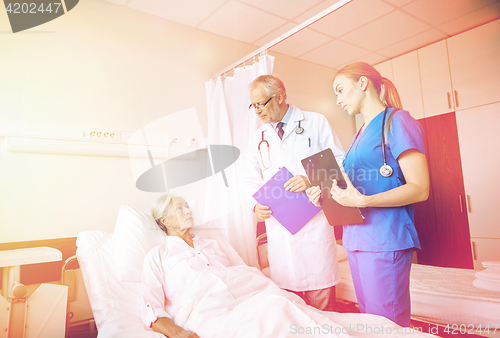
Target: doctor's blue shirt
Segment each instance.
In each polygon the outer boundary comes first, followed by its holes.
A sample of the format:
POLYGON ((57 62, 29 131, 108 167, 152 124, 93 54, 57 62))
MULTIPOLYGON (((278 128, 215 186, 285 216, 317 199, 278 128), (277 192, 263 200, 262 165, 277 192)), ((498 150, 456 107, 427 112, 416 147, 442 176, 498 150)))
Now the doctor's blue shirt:
MULTIPOLYGON (((397 161, 398 157, 406 150, 415 149, 421 153, 425 153, 423 141, 423 130, 420 124, 410 116, 407 111, 399 110, 393 115, 387 135, 386 154, 387 164, 393 168, 393 174, 389 177, 383 177, 380 173, 380 168, 383 164, 382 141, 382 127, 383 111, 368 124, 363 132, 354 136, 351 147, 344 159, 344 169, 355 187, 363 194, 372 195, 390 190, 405 184, 405 179, 397 161)), ((343 246, 350 251, 393 251, 411 248, 420 248, 418 237, 414 224, 412 205, 397 207, 372 207, 360 208, 361 212, 365 218, 363 224, 343 225, 343 246)), ((389 109, 386 118, 386 127, 390 114, 393 109, 389 109)))

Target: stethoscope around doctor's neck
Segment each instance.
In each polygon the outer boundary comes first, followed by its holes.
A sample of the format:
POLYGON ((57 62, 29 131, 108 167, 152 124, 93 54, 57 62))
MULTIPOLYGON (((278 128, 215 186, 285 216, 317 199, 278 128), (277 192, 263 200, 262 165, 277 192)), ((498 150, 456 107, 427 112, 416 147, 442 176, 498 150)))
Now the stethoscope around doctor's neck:
MULTIPOLYGON (((384 111, 382 123, 382 130, 381 134, 382 134, 381 144, 384 164, 380 167, 380 174, 384 177, 389 177, 393 174, 393 170, 391 166, 387 164, 386 157, 386 153, 385 132, 385 124, 388 107, 386 107, 384 111)), ((347 157, 348 152, 349 154, 350 148, 346 154, 347 157)), ((359 132, 356 137, 356 139, 359 135, 359 132)), ((352 146, 356 140, 352 143, 351 148, 352 146)))
MULTIPOLYGON (((261 161, 262 164, 265 169, 268 169, 264 163, 261 148, 262 144, 266 144, 264 145, 267 146, 268 158, 268 162, 270 165, 270 146, 268 141, 264 139, 264 134, 266 130, 263 130, 262 133, 262 139, 259 143, 258 146, 258 150, 260 155, 261 161)), ((303 133, 305 128, 301 127, 301 121, 298 121, 298 126, 295 131, 295 133, 299 135, 303 133)))

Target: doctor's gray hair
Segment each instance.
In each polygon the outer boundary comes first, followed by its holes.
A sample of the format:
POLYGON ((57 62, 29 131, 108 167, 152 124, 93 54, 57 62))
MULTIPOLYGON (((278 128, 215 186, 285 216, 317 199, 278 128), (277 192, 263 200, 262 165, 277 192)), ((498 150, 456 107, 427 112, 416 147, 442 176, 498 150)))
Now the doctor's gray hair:
POLYGON ((169 194, 167 193, 156 200, 153 204, 151 211, 151 213, 155 221, 162 231, 164 231, 168 236, 168 231, 164 224, 162 224, 160 218, 168 218, 169 213, 172 200, 173 194, 169 194))
POLYGON ((249 90, 251 91, 256 88, 259 84, 263 84, 265 91, 268 96, 273 96, 281 92, 283 93, 284 99, 286 99, 286 90, 284 85, 282 81, 278 77, 271 75, 262 75, 253 80, 249 85, 249 90))

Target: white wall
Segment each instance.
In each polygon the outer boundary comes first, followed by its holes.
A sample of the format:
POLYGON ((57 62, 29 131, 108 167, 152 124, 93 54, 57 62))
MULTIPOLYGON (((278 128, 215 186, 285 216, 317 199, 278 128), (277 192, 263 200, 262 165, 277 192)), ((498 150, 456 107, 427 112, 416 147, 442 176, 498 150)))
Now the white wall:
MULTIPOLYGON (((5 11, 0 10, 0 118, 26 122, 88 127, 106 127, 126 131, 134 131, 151 122, 177 111, 195 107, 204 133, 207 127, 204 83, 218 71, 256 49, 256 47, 128 9, 93 0, 86 0, 62 17, 27 31, 12 34, 5 11)), ((5 151, 5 138, 0 137, 0 243, 42 239, 72 237, 85 230, 113 230, 119 205, 128 204, 147 211, 158 194, 141 192, 136 188, 129 162, 127 158, 17 153, 5 151)), ((289 102, 307 110, 314 110, 327 115, 346 148, 354 131, 353 121, 336 108, 331 88, 332 70, 277 54, 274 73, 283 78, 288 88, 289 102)))
POLYGON ((314 64, 300 61, 289 57, 280 55, 276 57, 274 70, 274 74, 282 79, 287 89, 287 102, 295 105, 304 110, 313 111, 320 113, 326 116, 339 138, 346 152, 355 132, 355 120, 344 111, 336 103, 336 96, 333 90, 333 78, 336 72, 332 69, 314 64))

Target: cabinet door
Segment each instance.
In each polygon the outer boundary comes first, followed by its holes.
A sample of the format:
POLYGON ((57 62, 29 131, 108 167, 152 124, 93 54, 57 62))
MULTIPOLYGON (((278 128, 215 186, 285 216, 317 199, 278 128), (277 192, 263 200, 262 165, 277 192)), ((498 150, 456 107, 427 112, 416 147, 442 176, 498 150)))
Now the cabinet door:
MULTIPOLYGON (((434 178, 429 167, 430 182, 429 197, 425 201, 413 204, 415 226, 417 231, 421 247, 421 250, 416 250, 418 264, 438 266, 442 266, 441 249, 437 229, 435 201, 432 185, 434 178)), ((426 136, 424 138, 424 142, 425 150, 428 166, 430 166, 431 160, 431 154, 429 150, 429 143, 426 136)), ((424 129, 425 136, 429 133, 426 127, 426 119, 420 119, 418 121, 424 129)))
POLYGON ((500 142, 499 128, 500 124, 500 103, 497 103, 456 112, 459 139, 465 188, 466 193, 470 198, 468 206, 469 211, 468 215, 469 219, 471 237, 490 238, 500 239, 500 231, 498 209, 498 198, 500 183, 500 158, 498 154, 500 142))
POLYGON ((416 119, 424 118, 423 108, 419 69, 417 51, 414 51, 396 58, 392 60, 394 79, 394 83, 399 93, 404 109, 410 112, 410 114, 416 119))
POLYGON ((470 243, 469 227, 464 199, 459 196, 465 196, 455 114, 453 112, 419 120, 424 128, 426 136, 426 155, 428 163, 430 178, 430 196, 428 201, 414 205, 415 217, 415 223, 422 248, 421 252, 417 252, 419 263, 446 267, 469 268, 473 267, 470 243))
POLYGON ((448 39, 448 50, 453 88, 456 95, 455 110, 460 110, 500 101, 500 19, 455 36, 448 39))
POLYGON ((384 77, 388 79, 393 82, 394 82, 393 70, 392 65, 392 60, 388 60, 388 61, 383 62, 374 66, 375 69, 384 77))
POLYGON ((471 238, 471 242, 472 246, 473 254, 474 269, 479 270, 483 270, 484 268, 482 264, 483 261, 500 261, 500 239, 471 238))
POLYGON ((418 50, 418 55, 420 70, 424 111, 425 117, 433 116, 454 111, 451 82, 446 41, 444 40, 418 50))

